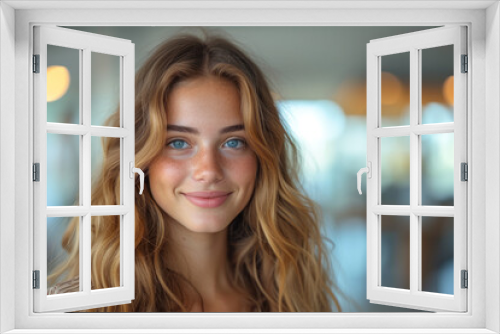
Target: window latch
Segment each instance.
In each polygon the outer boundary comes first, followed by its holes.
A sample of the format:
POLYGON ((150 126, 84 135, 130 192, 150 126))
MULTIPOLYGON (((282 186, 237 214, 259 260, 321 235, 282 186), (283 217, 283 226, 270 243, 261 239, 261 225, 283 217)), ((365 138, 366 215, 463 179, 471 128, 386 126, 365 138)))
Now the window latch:
POLYGON ((357 188, 360 195, 362 194, 361 187, 361 178, 362 174, 367 173, 367 178, 370 179, 372 175, 371 170, 371 162, 367 162, 367 167, 363 168, 360 169, 357 174, 357 188))
POLYGON ((129 177, 132 179, 134 179, 134 173, 138 173, 140 177, 140 190, 139 194, 142 195, 144 187, 144 174, 142 170, 138 168, 135 168, 133 163, 132 160, 129 164, 129 177))

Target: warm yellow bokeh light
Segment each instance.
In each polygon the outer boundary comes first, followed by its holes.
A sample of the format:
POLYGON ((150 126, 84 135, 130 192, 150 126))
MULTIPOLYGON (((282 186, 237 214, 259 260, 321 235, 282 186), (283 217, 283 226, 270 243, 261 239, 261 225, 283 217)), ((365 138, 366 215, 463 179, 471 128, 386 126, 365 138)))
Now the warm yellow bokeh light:
POLYGON ((399 79, 394 75, 388 72, 381 72, 381 84, 382 88, 381 95, 381 105, 393 105, 398 103, 401 97, 402 89, 402 85, 399 79))
POLYGON ((57 100, 61 98, 67 91, 69 87, 70 81, 70 76, 69 72, 67 68, 63 66, 51 66, 47 68, 47 102, 52 102, 57 100))
POLYGON ((443 85, 443 95, 446 102, 448 104, 452 106, 454 105, 454 78, 453 76, 449 76, 445 81, 443 85))
POLYGON ((332 96, 332 100, 339 104, 344 111, 345 114, 350 115, 355 115, 366 116, 366 83, 364 80, 354 79, 344 81, 341 85, 335 92, 332 96))

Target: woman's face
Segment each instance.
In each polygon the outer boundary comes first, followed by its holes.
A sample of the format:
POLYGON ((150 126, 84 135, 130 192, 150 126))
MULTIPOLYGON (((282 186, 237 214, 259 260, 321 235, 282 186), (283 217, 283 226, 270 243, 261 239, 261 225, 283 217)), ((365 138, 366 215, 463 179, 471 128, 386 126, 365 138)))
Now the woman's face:
POLYGON ((218 232, 224 230, 249 202, 254 189, 257 170, 257 159, 254 153, 246 143, 246 134, 240 109, 240 98, 236 86, 228 81, 211 77, 204 77, 181 82, 169 94, 167 105, 167 137, 165 146, 161 154, 154 160, 149 169, 149 181, 153 197, 162 209, 178 223, 193 232, 218 232))

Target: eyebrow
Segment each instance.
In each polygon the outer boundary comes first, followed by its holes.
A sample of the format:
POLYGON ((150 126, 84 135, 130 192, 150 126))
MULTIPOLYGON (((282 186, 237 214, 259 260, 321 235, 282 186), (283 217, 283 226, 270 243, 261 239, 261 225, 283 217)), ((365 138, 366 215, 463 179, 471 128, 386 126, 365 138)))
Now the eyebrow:
MULTIPOLYGON (((167 125, 167 131, 173 131, 182 132, 186 133, 199 134, 199 131, 195 128, 185 126, 175 125, 167 125)), ((243 130, 244 130, 244 125, 242 124, 236 124, 238 125, 234 125, 222 128, 219 132, 221 134, 238 131, 243 130)))

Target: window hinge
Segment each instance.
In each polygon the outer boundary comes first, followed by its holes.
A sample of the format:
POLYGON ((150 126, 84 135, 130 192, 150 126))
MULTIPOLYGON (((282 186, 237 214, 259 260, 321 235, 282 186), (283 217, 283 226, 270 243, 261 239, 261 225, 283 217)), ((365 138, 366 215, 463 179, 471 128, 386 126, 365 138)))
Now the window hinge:
POLYGON ((40 55, 36 54, 34 55, 33 56, 33 73, 39 73, 40 71, 40 66, 39 68, 40 62, 40 55))
POLYGON ((461 181, 468 181, 468 164, 466 163, 461 163, 461 181))
POLYGON ((463 289, 467 289, 468 287, 468 271, 466 270, 461 270, 461 288, 463 289))
POLYGON ((38 163, 34 163, 33 166, 33 181, 38 182, 40 181, 40 164, 38 163))
POLYGON ((32 284, 33 289, 40 289, 40 271, 38 270, 34 270, 33 273, 33 278, 32 276, 33 282, 33 286, 32 284))
POLYGON ((468 56, 466 55, 461 55, 461 62, 462 60, 461 69, 461 73, 468 73, 468 56))

